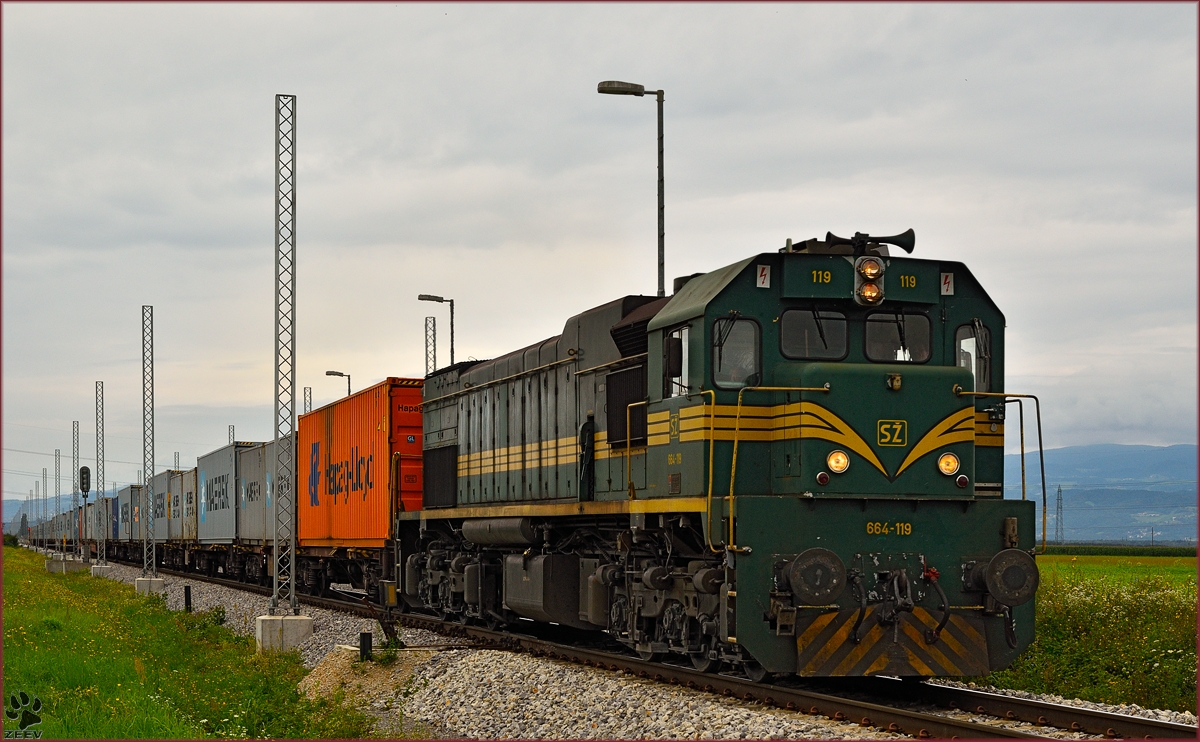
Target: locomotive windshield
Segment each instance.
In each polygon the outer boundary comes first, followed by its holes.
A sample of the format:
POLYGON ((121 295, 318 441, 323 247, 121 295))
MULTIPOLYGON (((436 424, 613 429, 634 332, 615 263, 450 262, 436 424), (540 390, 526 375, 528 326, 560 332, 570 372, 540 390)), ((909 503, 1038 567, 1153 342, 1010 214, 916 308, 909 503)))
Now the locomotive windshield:
POLYGON ((738 389, 756 383, 759 376, 759 359, 760 331, 757 323, 751 320, 722 318, 716 321, 713 326, 713 339, 712 343, 713 361, 712 365, 714 382, 718 387, 728 389, 738 389))
POLYGON ((922 363, 929 360, 931 351, 930 338, 930 320, 924 314, 891 313, 880 312, 869 315, 866 320, 865 335, 865 354, 869 360, 877 362, 887 362, 922 363))
POLYGON ((783 313, 780 321, 781 347, 782 354, 789 359, 806 360, 814 359, 829 360, 841 359, 847 355, 847 322, 844 314, 830 311, 819 311, 814 308, 788 310, 783 313))

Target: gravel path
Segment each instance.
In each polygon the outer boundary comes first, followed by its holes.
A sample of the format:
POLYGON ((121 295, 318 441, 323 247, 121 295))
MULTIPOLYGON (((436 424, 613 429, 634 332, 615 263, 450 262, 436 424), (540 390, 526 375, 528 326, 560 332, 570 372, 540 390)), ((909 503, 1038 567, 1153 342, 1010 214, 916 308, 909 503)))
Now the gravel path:
POLYGON ((528 739, 898 739, 904 736, 717 696, 619 673, 521 654, 490 650, 441 652, 416 671, 410 687, 417 689, 405 704, 405 713, 425 723, 438 721, 464 738, 528 739))
MULTIPOLYGON (((314 635, 299 648, 305 665, 316 670, 301 684, 304 692, 323 694, 336 687, 345 689, 348 700, 378 718, 377 731, 433 737, 513 739, 799 739, 891 739, 900 735, 658 683, 630 675, 522 654, 492 650, 457 650, 409 653, 393 666, 354 662, 356 655, 333 651, 336 644, 357 645, 360 631, 373 631, 379 643, 383 638, 376 622, 359 616, 306 605, 303 611, 314 618, 314 635)), ((202 611, 220 605, 226 609, 226 626, 238 634, 253 635, 255 617, 267 613, 267 597, 199 581, 168 575, 163 577, 168 608, 182 610, 184 585, 192 586, 193 610, 202 611)), ((1118 706, 981 687, 980 689, 1077 706, 1196 725, 1196 717, 1190 713, 1144 709, 1131 705, 1118 706)), ((423 629, 399 628, 407 645, 441 645, 460 642, 423 629)), ((115 564, 112 578, 133 584, 141 569, 115 564)), ((1061 731, 1053 736, 1077 740, 1089 735, 1061 731)), ((1013 722, 971 716, 973 721, 1009 725, 1013 722)), ((947 715, 969 716, 963 712, 941 712, 947 715)))

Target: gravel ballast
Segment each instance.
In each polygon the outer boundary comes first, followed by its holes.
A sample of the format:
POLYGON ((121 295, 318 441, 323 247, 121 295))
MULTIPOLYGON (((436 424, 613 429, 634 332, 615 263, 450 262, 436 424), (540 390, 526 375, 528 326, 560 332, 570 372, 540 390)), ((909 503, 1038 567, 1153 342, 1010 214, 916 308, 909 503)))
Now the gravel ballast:
MULTIPOLYGON (((225 626, 238 635, 253 636, 255 631, 255 617, 268 614, 269 597, 210 583, 171 575, 162 575, 168 610, 184 610, 184 586, 191 586, 192 610, 199 613, 222 605, 225 610, 225 626)), ((313 618, 313 635, 298 647, 305 667, 312 669, 339 644, 358 646, 360 632, 372 632, 375 644, 382 644, 385 639, 377 622, 357 615, 304 604, 303 613, 313 618)), ((426 630, 396 627, 403 642, 414 645, 459 642, 426 630)), ((111 578, 131 584, 143 575, 140 568, 114 564, 111 578)))
MULTIPOLYGON (((744 739, 883 739, 904 737, 879 730, 668 685, 622 673, 518 653, 481 649, 423 651, 407 654, 395 667, 356 662, 356 655, 334 650, 336 645, 357 645, 360 631, 374 632, 377 644, 383 641, 377 622, 352 614, 306 605, 302 611, 314 619, 314 635, 299 647, 305 667, 317 668, 302 689, 311 695, 342 687, 348 701, 377 717, 379 733, 411 731, 442 737, 512 739, 688 739, 707 738, 744 739)), ((224 606, 227 627, 241 635, 254 635, 254 617, 267 614, 268 597, 200 581, 163 575, 168 609, 183 610, 183 586, 191 585, 194 611, 224 606)), ((1189 713, 1104 704, 971 685, 981 690, 1087 708, 1195 725, 1196 717, 1189 713)), ((397 628, 407 645, 443 645, 463 642, 421 629, 397 628)), ((950 711, 938 712, 984 723, 1024 728, 1030 725, 950 711)), ((141 569, 115 564, 111 577, 133 585, 141 569)), ((1090 735, 1030 727, 1042 735, 1080 739, 1090 735)))

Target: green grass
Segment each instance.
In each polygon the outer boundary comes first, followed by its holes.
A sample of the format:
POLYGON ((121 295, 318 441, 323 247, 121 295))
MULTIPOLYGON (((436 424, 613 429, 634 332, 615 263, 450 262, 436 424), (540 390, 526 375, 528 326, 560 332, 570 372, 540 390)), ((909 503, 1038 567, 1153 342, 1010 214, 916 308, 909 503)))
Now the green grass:
POLYGON ((188 738, 211 737, 345 738, 366 736, 371 722, 363 713, 342 706, 337 699, 304 700, 295 687, 305 673, 297 653, 257 655, 253 638, 237 636, 220 625, 222 615, 170 613, 159 596, 137 596, 130 585, 91 577, 87 572, 58 575, 47 574, 42 557, 23 548, 3 548, 3 676, 5 696, 22 691, 42 699, 42 724, 33 728, 50 738, 188 738))
POLYGON ((984 682, 1000 687, 1055 694, 1108 703, 1135 703, 1143 706, 1195 712, 1197 687, 1196 622, 1197 591, 1195 558, 1043 557, 1038 558, 1042 581, 1037 596, 1036 641, 1008 670, 991 674, 984 682))
POLYGON ((1172 583, 1185 584, 1189 582, 1195 583, 1197 576, 1197 560, 1195 556, 1186 557, 1146 556, 1091 556, 1044 555, 1036 557, 1042 579, 1051 579, 1055 574, 1074 575, 1085 577, 1110 577, 1124 581, 1131 581, 1137 578, 1160 576, 1172 583))

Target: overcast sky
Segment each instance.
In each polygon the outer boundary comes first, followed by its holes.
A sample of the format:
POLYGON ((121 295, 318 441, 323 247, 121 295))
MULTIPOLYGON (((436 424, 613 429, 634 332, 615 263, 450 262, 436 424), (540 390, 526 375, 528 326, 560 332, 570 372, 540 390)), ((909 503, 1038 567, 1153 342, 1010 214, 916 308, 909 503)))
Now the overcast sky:
POLYGON ((596 82, 613 78, 665 89, 667 281, 827 232, 891 234, 915 228, 917 257, 964 261, 1007 315, 1007 390, 1040 394, 1047 445, 1197 442, 1197 9, 1195 4, 453 5, 3 4, 3 16, 3 494, 24 497, 61 451, 66 492, 70 492, 71 420, 81 421, 81 463, 95 466, 94 381, 106 382, 106 479, 130 483, 141 466, 141 305, 155 306, 156 461, 161 469, 179 450, 183 466, 225 443, 229 423, 242 441, 273 435, 273 95, 298 95, 298 380, 321 406, 344 393, 344 380, 324 376, 328 368, 349 372, 356 390, 386 376, 423 376, 423 317, 438 315, 441 363, 448 361, 447 311, 414 298, 423 292, 455 297, 457 359, 492 357, 560 332, 567 316, 625 294, 655 292, 656 142, 654 100, 597 95, 596 82))

